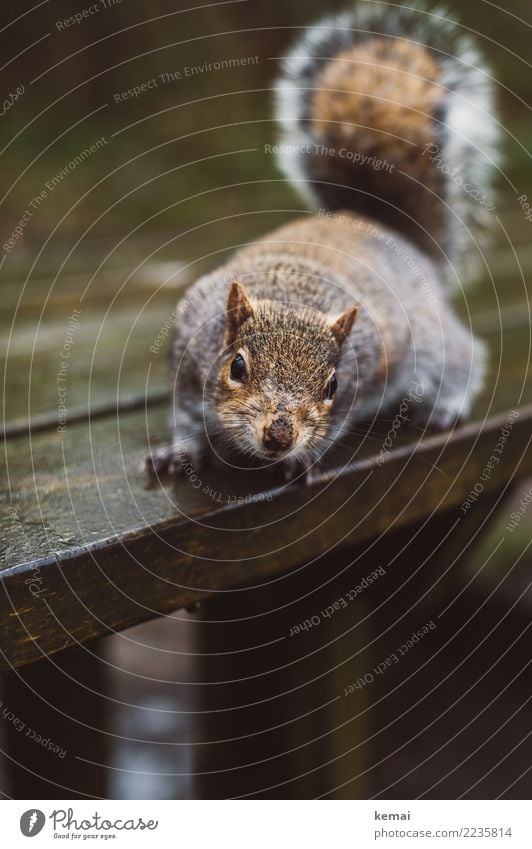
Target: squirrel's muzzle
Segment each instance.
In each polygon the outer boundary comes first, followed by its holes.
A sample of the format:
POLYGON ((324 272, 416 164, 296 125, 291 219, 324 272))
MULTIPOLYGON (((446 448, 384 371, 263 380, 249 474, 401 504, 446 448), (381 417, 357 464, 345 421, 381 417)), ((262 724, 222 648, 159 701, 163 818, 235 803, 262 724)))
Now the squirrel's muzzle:
POLYGON ((294 428, 291 418, 286 414, 281 414, 272 420, 269 426, 265 427, 263 433, 263 444, 268 450, 276 452, 285 451, 291 447, 294 441, 294 428))

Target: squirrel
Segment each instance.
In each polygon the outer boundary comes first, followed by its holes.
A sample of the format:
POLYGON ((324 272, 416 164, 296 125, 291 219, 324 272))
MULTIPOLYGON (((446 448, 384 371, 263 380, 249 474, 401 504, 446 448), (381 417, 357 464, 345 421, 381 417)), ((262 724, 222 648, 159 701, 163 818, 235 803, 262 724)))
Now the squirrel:
POLYGON ((152 475, 166 469, 177 476, 186 460, 197 467, 210 455, 226 452, 259 465, 281 464, 289 478, 300 471, 309 478, 327 449, 359 424, 395 410, 403 398, 416 399, 412 417, 422 428, 448 429, 467 416, 485 378, 486 350, 454 313, 450 299, 466 271, 466 259, 479 248, 471 230, 486 216, 491 176, 496 166, 497 136, 489 74, 469 37, 441 15, 417 9, 366 4, 308 28, 285 57, 275 89, 275 107, 282 134, 275 148, 281 170, 314 211, 239 249, 222 267, 196 281, 180 305, 173 349, 173 441, 146 459, 152 475))

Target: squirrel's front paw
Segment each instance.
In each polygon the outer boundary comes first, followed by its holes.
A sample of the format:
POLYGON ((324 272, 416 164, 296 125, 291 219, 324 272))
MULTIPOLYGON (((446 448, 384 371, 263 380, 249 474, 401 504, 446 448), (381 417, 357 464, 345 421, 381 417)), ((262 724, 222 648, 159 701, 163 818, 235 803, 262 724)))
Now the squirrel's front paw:
POLYGON ((173 477, 177 477, 185 472, 186 468, 189 464, 199 467, 201 454, 199 446, 189 445, 185 448, 181 443, 174 443, 173 444, 160 447, 146 456, 144 466, 146 471, 151 478, 155 478, 165 473, 173 477))
POLYGON ((171 474, 175 474, 176 457, 175 450, 173 445, 167 445, 156 449, 145 457, 144 466, 145 470, 151 478, 159 477, 159 475, 167 473, 171 474))

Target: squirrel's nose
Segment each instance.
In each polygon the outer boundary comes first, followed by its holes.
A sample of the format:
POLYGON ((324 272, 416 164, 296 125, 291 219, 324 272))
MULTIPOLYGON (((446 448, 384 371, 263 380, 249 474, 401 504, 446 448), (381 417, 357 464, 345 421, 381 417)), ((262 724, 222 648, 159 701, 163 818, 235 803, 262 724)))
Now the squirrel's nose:
POLYGON ((263 437, 263 443, 268 450, 273 451, 283 451, 290 448, 294 440, 294 431, 292 423, 288 415, 280 415, 271 422, 269 426, 264 428, 263 437))

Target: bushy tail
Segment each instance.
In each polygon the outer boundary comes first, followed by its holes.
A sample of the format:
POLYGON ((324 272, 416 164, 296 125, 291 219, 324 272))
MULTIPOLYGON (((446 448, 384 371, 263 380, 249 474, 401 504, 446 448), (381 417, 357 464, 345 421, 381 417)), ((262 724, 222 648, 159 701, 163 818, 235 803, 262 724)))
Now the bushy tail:
POLYGON ((333 210, 343 208, 358 212, 393 227, 439 261, 451 260, 455 265, 472 246, 470 227, 486 218, 486 211, 494 208, 490 179, 496 161, 497 123, 493 116, 490 77, 470 39, 441 10, 393 9, 389 4, 361 3, 354 10, 309 27, 284 60, 282 74, 276 86, 277 116, 282 128, 278 159, 283 172, 312 205, 333 210))

